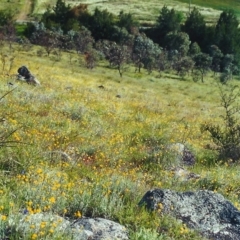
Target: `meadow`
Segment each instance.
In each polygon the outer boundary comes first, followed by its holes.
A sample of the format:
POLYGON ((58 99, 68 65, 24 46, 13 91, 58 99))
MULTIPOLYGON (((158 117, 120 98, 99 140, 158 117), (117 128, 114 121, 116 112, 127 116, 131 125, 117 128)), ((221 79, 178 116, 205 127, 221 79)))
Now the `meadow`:
MULTIPOLYGON (((144 25, 154 24, 158 16, 161 9, 164 5, 182 12, 187 15, 189 12, 189 0, 179 0, 181 1, 171 0, 170 1, 164 0, 159 1, 157 0, 146 0, 142 1, 132 0, 129 1, 125 0, 121 1, 117 0, 98 1, 92 0, 86 0, 80 2, 88 5, 89 12, 93 12, 96 7, 102 10, 106 9, 110 12, 118 15, 121 10, 127 13, 129 12, 144 25)), ((191 1, 191 7, 197 7, 203 16, 205 16, 207 22, 211 23, 215 23, 219 16, 222 10, 227 9, 234 9, 237 16, 240 16, 240 3, 238 0, 224 1, 221 0, 211 1, 195 0, 197 1, 191 1)), ((46 9, 46 4, 55 5, 56 1, 52 0, 36 0, 35 7, 33 13, 34 15, 38 15, 43 13, 46 9)), ((79 4, 80 3, 72 0, 65 1, 72 6, 79 4)))
MULTIPOLYGON (((130 233, 130 239, 203 239, 198 234, 172 218, 140 209, 137 204, 147 190, 158 187, 180 191, 206 189, 221 193, 237 207, 240 207, 239 196, 239 164, 216 162, 217 153, 207 147, 213 144, 208 134, 201 132, 201 125, 205 123, 221 123, 223 111, 220 102, 218 81, 209 73, 204 83, 193 82, 189 76, 184 80, 172 73, 153 72, 150 76, 147 72, 135 73, 133 67, 129 66, 123 77, 119 77, 117 70, 109 68, 108 63, 103 61, 98 64, 97 68, 90 70, 86 68, 82 56, 72 52, 62 53, 60 61, 55 55, 48 56, 39 47, 25 48, 15 45, 11 51, 7 45, 1 47, 1 53, 0 70, 0 96, 7 95, 1 99, 1 116, 0 181, 0 226, 7 226, 13 217, 24 211, 30 213, 49 212, 75 220, 83 216, 102 217, 116 221, 126 226, 130 233), (182 181, 169 170, 172 160, 168 153, 159 150, 165 145, 178 142, 184 143, 196 155, 196 165, 188 169, 202 177, 196 180, 182 181), (15 80, 16 69, 25 64, 40 81, 41 85, 35 87, 15 80)), ((53 227, 45 224, 39 228, 34 226, 26 232, 15 231, 12 239, 66 239, 65 233, 61 234, 53 227)), ((231 84, 239 85, 238 79, 234 79, 231 84)), ((224 88, 229 89, 227 84, 224 88)))

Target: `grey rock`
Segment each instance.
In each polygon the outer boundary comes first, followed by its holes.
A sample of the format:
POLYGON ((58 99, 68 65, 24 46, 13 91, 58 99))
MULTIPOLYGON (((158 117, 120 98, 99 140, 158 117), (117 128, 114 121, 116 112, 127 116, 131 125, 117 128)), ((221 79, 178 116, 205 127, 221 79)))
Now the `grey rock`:
POLYGON ((35 231, 39 231, 41 229, 41 225, 43 222, 47 224, 45 225, 50 227, 53 223, 55 224, 54 231, 61 233, 64 233, 71 234, 72 232, 70 221, 67 220, 57 215, 56 215, 49 213, 37 213, 35 214, 19 214, 18 216, 14 215, 9 218, 8 223, 11 228, 14 229, 19 232, 26 233, 31 232, 31 227, 34 226, 35 231))
POLYGON ((63 161, 68 162, 72 160, 70 156, 67 153, 60 150, 55 150, 57 151, 53 151, 45 152, 44 155, 45 156, 52 162, 63 161))
POLYGON ((40 83, 38 79, 32 74, 31 73, 27 67, 26 66, 22 66, 18 69, 17 80, 27 82, 29 84, 36 85, 34 86, 39 85, 40 85, 40 83))
POLYGON ((38 79, 33 75, 31 75, 29 79, 26 79, 26 81, 27 83, 35 86, 40 85, 40 83, 38 79))
POLYGON ((220 194, 215 193, 211 191, 204 191, 202 190, 194 192, 179 192, 161 189, 154 189, 147 192, 143 197, 139 203, 140 206, 144 206, 150 210, 155 210, 159 209, 159 203, 162 207, 160 211, 164 214, 168 214, 173 216, 180 220, 190 228, 192 228, 198 231, 205 237, 215 240, 240 240, 240 211, 236 208, 220 194))
MULTIPOLYGON (((8 221, 8 225, 11 229, 23 234, 24 235, 28 235, 28 233, 32 231, 32 226, 34 226, 34 231, 39 232, 41 229, 41 224, 45 223, 47 228, 51 228, 54 224, 54 232, 58 232, 60 234, 64 234, 64 236, 69 236, 69 239, 76 240, 113 240, 128 240, 128 233, 124 226, 120 225, 120 224, 106 219, 100 218, 81 218, 73 222, 57 215, 49 213, 40 213, 32 214, 24 214, 13 215, 9 217, 8 221)), ((7 236, 11 237, 11 232, 9 232, 7 236)))
POLYGON ((187 149, 187 148, 184 144, 180 143, 175 143, 167 145, 165 150, 169 153, 170 153, 172 159, 171 159, 174 166, 178 166, 183 165, 191 166, 195 164, 195 160, 196 161, 194 156, 191 152, 191 151, 187 149))
POLYGON ((120 224, 106 219, 100 218, 82 218, 72 223, 72 227, 80 230, 78 234, 79 235, 75 235, 74 239, 79 240, 85 240, 89 239, 100 240, 128 240, 128 233, 125 227, 121 225, 120 224), (78 238, 75 237, 78 236, 78 238))
POLYGON ((182 181, 185 181, 193 179, 199 179, 201 176, 192 172, 190 172, 187 170, 181 167, 174 167, 170 168, 170 170, 173 174, 174 176, 175 177, 182 181))

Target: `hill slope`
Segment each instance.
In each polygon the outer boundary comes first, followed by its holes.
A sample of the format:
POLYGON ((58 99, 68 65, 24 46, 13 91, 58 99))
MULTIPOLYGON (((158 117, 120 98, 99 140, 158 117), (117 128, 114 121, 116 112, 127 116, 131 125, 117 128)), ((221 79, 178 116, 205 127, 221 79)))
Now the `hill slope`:
MULTIPOLYGON (((141 1, 134 0, 128 1, 121 1, 117 0, 113 1, 108 0, 104 1, 85 0, 80 2, 87 4, 90 11, 92 11, 97 7, 101 9, 106 9, 110 12, 117 14, 122 10, 125 12, 130 12, 138 19, 143 23, 148 24, 153 23, 158 15, 161 8, 165 5, 171 8, 175 8, 177 10, 182 11, 187 14, 189 11, 189 1, 179 1, 173 0, 169 1, 165 0, 157 1, 159 0, 141 1)), ((192 1, 191 8, 195 6, 199 8, 200 12, 205 16, 208 22, 214 22, 218 17, 223 9, 227 9, 230 8, 235 10, 238 16, 240 12, 240 5, 239 1, 234 0, 228 1, 219 1, 192 1)), ((44 12, 47 4, 54 4, 54 1, 44 0, 38 0, 35 5, 34 14, 40 14, 44 12)), ((73 6, 79 4, 74 1, 68 1, 66 2, 73 6)))
MULTIPOLYGON (((25 209, 30 213, 49 212, 74 219, 78 216, 100 216, 120 222, 130 230, 131 239, 139 239, 144 236, 148 239, 155 239, 157 226, 164 226, 165 231, 159 232, 164 239, 203 239, 189 229, 183 234, 181 229, 185 227, 171 218, 154 215, 143 209, 135 208, 138 202, 146 191, 155 187, 168 188, 179 191, 207 189, 219 192, 229 199, 238 207, 239 203, 239 165, 213 165, 216 155, 214 151, 210 151, 205 147, 212 144, 208 136, 200 131, 201 124, 206 122, 215 123, 221 120, 222 110, 219 103, 218 88, 214 79, 209 76, 205 84, 193 82, 189 79, 182 81, 176 75, 154 73, 150 76, 145 73, 137 73, 130 67, 122 79, 115 69, 110 69, 104 61, 95 69, 91 71, 85 68, 81 56, 71 53, 63 53, 60 61, 53 55, 39 57, 39 47, 26 52, 14 45, 15 52, 10 53, 1 76, 0 93, 2 97, 9 90, 16 88, 1 101, 2 113, 5 119, 0 132, 10 131, 14 147, 0 149, 1 187, 0 212, 4 221, 25 209), (181 181, 169 170, 172 158, 159 151, 163 145, 183 141, 194 153, 198 162, 190 170, 201 175, 200 180, 181 181), (14 75, 20 65, 27 65, 40 81, 42 86, 37 87, 14 81, 14 75), (11 53, 16 57, 12 63, 11 53)), ((53 234, 48 239, 62 239, 53 234)), ((234 84, 240 84, 234 80, 234 84)), ((33 229, 28 234, 32 233, 33 229)))

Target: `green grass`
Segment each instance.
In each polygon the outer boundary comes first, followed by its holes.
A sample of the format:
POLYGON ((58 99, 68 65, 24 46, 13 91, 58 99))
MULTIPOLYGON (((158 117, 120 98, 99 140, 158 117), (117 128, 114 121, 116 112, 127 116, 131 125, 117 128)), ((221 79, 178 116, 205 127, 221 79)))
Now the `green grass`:
MULTIPOLYGON (((101 9, 106 9, 111 12, 117 15, 122 10, 125 12, 130 12, 143 24, 149 25, 155 23, 157 17, 162 7, 166 5, 171 8, 174 8, 187 14, 189 10, 189 0, 170 1, 162 0, 161 1, 157 0, 145 0, 140 2, 136 0, 126 1, 127 0, 121 1, 117 0, 113 1, 108 0, 103 2, 95 1, 91 0, 87 0, 83 2, 88 4, 88 8, 91 12, 97 7, 101 9)), ((240 16, 240 2, 237 0, 224 1, 220 0, 216 1, 209 1, 197 0, 192 2, 192 6, 197 6, 205 17, 208 22, 215 22, 219 15, 222 10, 227 9, 232 9, 236 12, 237 16, 240 16)), ((47 4, 54 6, 57 0, 34 0, 33 11, 33 16, 39 17, 46 9, 47 4)), ((24 2, 25 1, 12 0, 8 1, 0 2, 0 9, 4 9, 8 8, 12 9, 18 13, 23 6, 24 2)), ((77 4, 76 1, 67 1, 66 2, 73 6, 77 4)))
MULTIPOLYGON (((83 2, 88 4, 88 8, 91 12, 97 7, 100 9, 106 9, 111 12, 117 15, 121 10, 132 13, 142 24, 153 24, 158 16, 161 9, 164 5, 168 6, 170 8, 174 8, 187 14, 189 11, 189 1, 183 0, 179 1, 155 0, 146 0, 142 1, 132 0, 129 1, 125 0, 121 1, 117 0, 109 0, 102 2, 91 0, 87 0, 83 2)), ((226 9, 231 8, 235 10, 237 15, 239 15, 240 9, 240 5, 239 1, 234 0, 228 1, 204 1, 197 0, 199 1, 192 1, 192 6, 197 6, 205 17, 208 22, 215 22, 219 15, 222 10, 226 9)), ((37 2, 34 10, 34 14, 38 15, 44 12, 46 7, 46 3, 54 5, 56 1, 52 0, 37 0, 37 2)), ((71 5, 75 5, 78 4, 74 1, 65 1, 71 5)))
POLYGON ((210 1, 204 0, 178 0, 181 2, 187 3, 191 2, 191 4, 206 7, 222 10, 229 9, 233 9, 239 12, 240 8, 240 1, 238 0, 230 0, 226 1, 222 0, 214 0, 210 1))
MULTIPOLYGON (((239 207, 239 166, 226 163, 225 165, 215 165, 216 154, 205 147, 212 144, 208 135, 200 132, 201 123, 221 121, 221 111, 217 85, 210 72, 203 84, 199 82, 195 83, 189 78, 184 81, 174 74, 164 74, 160 77, 156 71, 149 75, 144 70, 140 73, 134 73, 134 68, 130 67, 123 77, 119 77, 117 70, 107 68, 107 62, 100 62, 96 69, 90 70, 79 64, 79 56, 73 53, 72 64, 69 63, 69 53, 63 53, 61 61, 57 61, 54 56, 37 56, 39 46, 27 51, 22 50, 18 45, 14 45, 14 52, 9 52, 8 47, 1 48, 1 52, 8 53, 4 72, 0 61, 0 97, 10 90, 7 81, 15 82, 13 76, 21 65, 27 65, 31 71, 41 81, 41 86, 36 87, 19 82, 15 84, 16 88, 1 101, 1 113, 6 120, 0 126, 0 132, 18 130, 9 138, 17 143, 13 148, 0 148, 0 211, 2 224, 8 226, 10 219, 17 221, 16 215, 25 208, 30 214, 42 212, 52 213, 72 219, 82 216, 105 217, 119 222, 127 227, 132 239, 202 239, 198 234, 170 217, 150 213, 143 209, 136 208, 137 204, 146 191, 155 187, 168 188, 179 191, 191 191, 205 189, 216 191, 222 194, 239 207), (166 169, 172 161, 169 156, 156 150, 172 142, 184 142, 193 150, 197 157, 197 164, 190 170, 201 175, 201 180, 182 182, 166 169), (62 161, 61 152, 68 156, 68 161, 62 161), (13 64, 10 67, 10 58, 15 56, 13 64), (163 227, 164 231, 156 232, 159 226, 163 227), (104 90, 97 87, 103 84, 104 90), (118 93, 122 98, 115 98, 118 93)), ((60 232, 50 233, 46 231, 43 239, 64 239, 60 232)), ((19 230, 15 233, 28 239, 35 233, 31 228, 24 232, 19 230)), ((233 80, 234 84, 239 85, 239 81, 233 80)))
POLYGON ((11 0, 7 1, 9 0, 3 0, 5 1, 0 1, 0 9, 10 9, 15 12, 18 13, 20 8, 22 7, 25 1, 23 0, 11 0))

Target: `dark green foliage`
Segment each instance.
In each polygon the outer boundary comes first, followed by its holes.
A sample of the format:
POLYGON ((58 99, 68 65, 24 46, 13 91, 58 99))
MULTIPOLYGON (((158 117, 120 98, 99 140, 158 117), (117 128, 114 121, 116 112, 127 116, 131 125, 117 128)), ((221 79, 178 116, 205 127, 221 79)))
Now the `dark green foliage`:
POLYGON ((174 31, 178 31, 182 28, 181 27, 180 25, 183 19, 183 16, 181 12, 178 12, 173 9, 169 9, 165 6, 161 9, 160 14, 157 20, 157 26, 158 30, 162 32, 162 34, 166 35, 168 33, 174 31))
POLYGON ((215 72, 213 73, 220 72, 221 69, 220 69, 223 56, 223 54, 219 48, 215 45, 211 45, 210 50, 210 55, 212 58, 212 64, 211 69, 215 72))
POLYGON ((150 72, 151 70, 155 64, 156 60, 161 52, 161 48, 150 39, 144 35, 139 35, 134 38, 133 52, 133 60, 136 66, 136 70, 139 72, 140 72, 142 67, 146 67, 150 72))
POLYGON ((41 19, 41 21, 47 29, 55 30, 59 30, 60 29, 64 31, 64 33, 66 33, 70 30, 77 30, 79 26, 79 23, 77 19, 78 18, 74 18, 71 13, 71 9, 70 5, 66 5, 65 1, 61 0, 57 0, 56 5, 55 5, 52 10, 49 6, 46 10, 41 19))
POLYGON ((238 31, 239 22, 233 10, 229 10, 227 11, 223 11, 221 14, 216 26, 215 33, 215 40, 216 44, 221 50, 224 54, 226 54, 235 53, 236 49, 237 51, 239 47, 239 29, 238 31))
POLYGON ((234 65, 234 55, 232 54, 227 54, 223 57, 222 62, 222 73, 220 77, 220 81, 224 84, 228 82, 227 81, 232 79, 232 77, 233 73, 238 71, 237 67, 238 66, 234 65))
POLYGON ((176 61, 173 67, 177 72, 177 74, 181 76, 183 78, 185 77, 187 73, 188 73, 192 70, 194 66, 194 62, 191 57, 187 56, 181 58, 176 61))
POLYGON ((189 51, 189 55, 193 57, 201 52, 201 48, 199 47, 198 43, 194 42, 190 45, 189 51))
POLYGON ((0 26, 3 26, 9 24, 13 19, 14 15, 11 11, 7 10, 0 10, 0 26))
POLYGON ((183 19, 183 14, 180 12, 176 11, 173 9, 169 9, 165 6, 161 9, 160 14, 157 20, 155 30, 156 39, 154 39, 156 42, 160 44, 160 46, 164 46, 165 41, 164 40, 165 36, 170 32, 177 32, 181 30, 181 23, 183 19))
POLYGON ((180 57, 182 57, 186 56, 189 50, 190 42, 188 34, 183 32, 169 32, 171 33, 167 34, 165 38, 166 42, 166 46, 169 51, 171 51, 176 50, 178 53, 180 57))
POLYGON ((112 37, 112 41, 114 41, 119 44, 122 45, 129 45, 129 46, 133 45, 134 37, 133 35, 128 32, 125 28, 121 28, 116 26, 114 26, 114 30, 111 39, 112 37))
POLYGON ((111 40, 112 36, 112 35, 114 32, 115 19, 113 14, 105 10, 102 11, 97 8, 96 8, 93 15, 92 16, 90 22, 88 26, 86 26, 91 32, 93 36, 96 41, 102 39, 106 39, 111 40))
POLYGON ((240 158, 240 125, 238 121, 237 115, 240 111, 240 107, 236 104, 239 99, 240 94, 239 89, 235 86, 231 86, 224 89, 223 87, 219 87, 221 100, 221 105, 224 109, 223 122, 221 125, 217 124, 213 124, 207 123, 202 126, 202 131, 209 131, 211 138, 216 145, 219 153, 219 160, 223 160, 227 161, 230 159, 237 162, 240 158))
POLYGON ((130 33, 132 30, 132 28, 140 26, 139 25, 139 23, 134 19, 132 14, 128 13, 124 13, 122 10, 119 14, 117 24, 120 28, 124 28, 130 33))
POLYGON ((56 5, 53 9, 54 13, 54 19, 56 23, 60 24, 61 27, 63 27, 66 23, 69 18, 69 13, 70 9, 71 9, 69 5, 66 5, 65 1, 61 0, 57 0, 56 5))
MULTIPOLYGON (((194 80, 203 80, 204 76, 209 69, 213 70, 215 75, 218 72, 222 72, 220 80, 224 83, 232 78, 232 74, 237 74, 240 63, 240 48, 238 22, 237 18, 232 10, 224 11, 221 15, 216 26, 208 26, 197 8, 193 8, 182 26, 183 13, 164 6, 161 10, 154 27, 146 30, 138 29, 138 23, 130 13, 125 13, 122 11, 116 16, 106 10, 101 10, 96 8, 92 14, 88 12, 87 4, 80 4, 71 8, 64 0, 57 0, 56 5, 52 8, 48 7, 43 15, 41 20, 43 33, 47 28, 52 33, 47 38, 46 34, 41 34, 45 38, 42 40, 36 40, 41 45, 45 45, 48 53, 51 48, 75 49, 80 53, 84 53, 89 49, 95 47, 94 42, 105 40, 114 42, 122 46, 126 46, 132 59, 136 66, 136 71, 140 71, 143 66, 150 74, 154 68, 161 71, 172 68, 177 71, 178 75, 185 76, 193 67, 193 60, 196 66, 192 72, 194 80), (235 59, 228 64, 224 59, 232 54, 235 59), (165 54, 161 54, 160 46, 165 50, 165 54), (54 31, 58 37, 52 37, 54 31), (82 28, 87 30, 82 32, 82 28), (61 43, 56 43, 58 39, 61 43)), ((25 37, 33 39, 32 34, 36 37, 39 33, 33 33, 38 30, 33 24, 28 24, 24 32, 25 37)))
POLYGON ((196 71, 192 74, 198 74, 199 71, 201 77, 201 81, 204 82, 204 76, 209 69, 210 69, 212 62, 212 56, 211 58, 208 54, 204 53, 200 53, 196 55, 195 55, 193 59, 194 59, 195 63, 195 69, 196 71))
POLYGON ((194 7, 190 14, 187 18, 185 23, 183 27, 183 30, 188 34, 191 41, 192 42, 197 42, 199 46, 203 46, 204 42, 205 33, 206 29, 206 24, 204 20, 204 18, 198 10, 198 9, 194 7))

